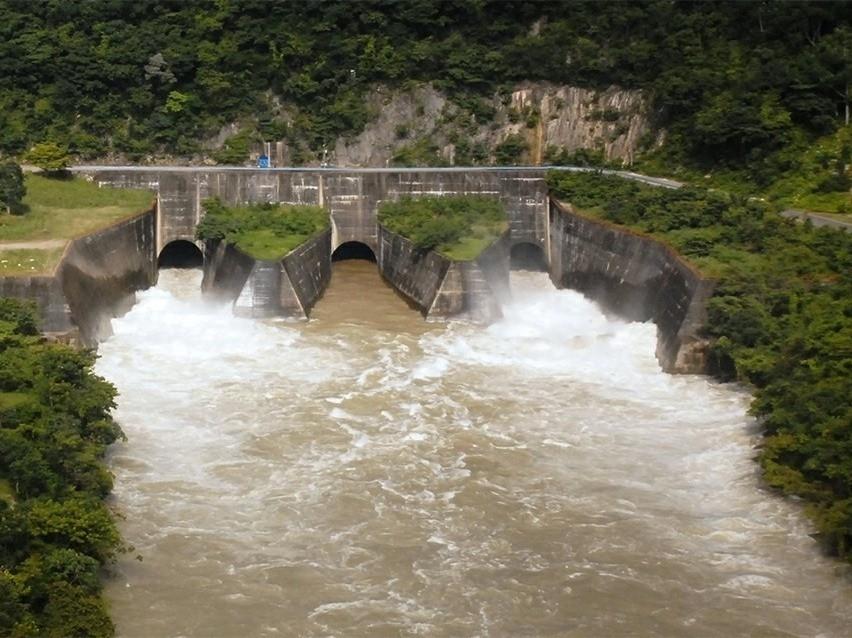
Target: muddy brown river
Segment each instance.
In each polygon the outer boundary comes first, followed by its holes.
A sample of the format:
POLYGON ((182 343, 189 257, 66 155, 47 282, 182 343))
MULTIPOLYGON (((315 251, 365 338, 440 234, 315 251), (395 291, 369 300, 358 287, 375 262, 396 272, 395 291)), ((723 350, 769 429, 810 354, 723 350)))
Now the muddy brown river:
POLYGON ((514 299, 503 320, 487 328, 458 323, 427 323, 380 280, 373 263, 350 261, 335 264, 332 284, 308 323, 240 319, 200 300, 198 271, 162 271, 159 286, 141 294, 137 306, 114 323, 115 335, 101 346, 97 370, 120 389, 117 416, 129 440, 114 446, 110 459, 116 478, 114 505, 124 516, 120 529, 135 551, 120 560, 106 589, 119 637, 475 637, 778 636, 843 637, 852 635, 852 583, 837 563, 821 556, 799 507, 761 489, 753 459, 758 438, 743 391, 699 377, 663 375, 654 358, 655 326, 610 320, 578 293, 554 290, 542 274, 513 274, 514 299))

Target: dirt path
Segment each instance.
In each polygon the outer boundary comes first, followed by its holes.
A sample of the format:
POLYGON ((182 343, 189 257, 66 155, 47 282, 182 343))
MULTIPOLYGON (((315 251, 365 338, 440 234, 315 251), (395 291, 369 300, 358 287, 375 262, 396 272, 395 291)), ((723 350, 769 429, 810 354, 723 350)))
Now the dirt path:
POLYGON ((53 239, 49 240, 38 240, 30 241, 8 242, 0 242, 0 251, 7 250, 23 250, 27 249, 38 250, 44 250, 63 247, 69 240, 67 239, 53 239))

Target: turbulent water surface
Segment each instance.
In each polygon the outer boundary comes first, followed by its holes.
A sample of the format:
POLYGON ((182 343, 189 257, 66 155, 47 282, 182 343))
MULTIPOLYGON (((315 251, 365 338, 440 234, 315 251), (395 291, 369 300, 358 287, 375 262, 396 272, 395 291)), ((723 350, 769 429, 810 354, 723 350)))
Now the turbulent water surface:
POLYGON ((821 557, 798 508, 760 489, 753 460, 756 431, 745 413, 748 396, 702 378, 664 375, 654 360, 655 327, 609 320, 577 293, 553 290, 541 275, 519 274, 513 281, 515 299, 502 321, 488 328, 425 322, 381 282, 372 263, 336 263, 332 285, 308 324, 243 320, 199 301, 197 271, 163 271, 160 285, 142 294, 133 311, 114 323, 115 335, 102 346, 98 370, 121 391, 117 415, 129 439, 114 448, 115 506, 126 518, 120 526, 135 552, 120 562, 107 590, 119 635, 129 637, 380 636, 721 636, 848 636, 852 625, 852 588, 831 561, 821 557))

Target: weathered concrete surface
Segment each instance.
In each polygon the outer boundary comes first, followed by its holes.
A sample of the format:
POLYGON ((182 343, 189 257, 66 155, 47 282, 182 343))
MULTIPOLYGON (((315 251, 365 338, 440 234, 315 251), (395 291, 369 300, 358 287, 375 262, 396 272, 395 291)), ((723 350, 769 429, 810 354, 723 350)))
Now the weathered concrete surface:
POLYGON ((329 229, 311 238, 278 261, 256 260, 232 245, 219 241, 209 241, 205 243, 205 260, 202 290, 206 297, 233 303, 234 314, 241 316, 260 317, 280 316, 307 319, 312 309, 325 290, 331 277, 331 230, 329 229))
POLYGON ((154 210, 73 241, 60 264, 58 274, 73 322, 79 330, 83 344, 92 345, 112 334, 110 319, 126 312, 135 303, 135 291, 151 287, 157 280, 155 230, 157 213, 154 210))
POLYGON ((218 240, 209 240, 204 242, 204 254, 202 288, 202 292, 205 297, 217 301, 233 303, 239 296, 245 284, 255 265, 255 260, 238 249, 234 245, 218 240))
POLYGON ((501 302, 508 298, 509 278, 508 233, 484 251, 475 261, 453 261, 436 252, 419 250, 409 240, 380 226, 380 249, 377 255, 380 273, 393 287, 409 300, 428 318, 461 318, 480 323, 490 323, 502 317, 501 302))
POLYGON ((42 276, 10 276, 0 277, 0 297, 7 297, 33 301, 38 305, 41 327, 44 332, 53 333, 64 333, 73 329, 69 310, 59 278, 54 275, 42 276))
POLYGON ((668 246, 656 240, 601 221, 581 216, 567 204, 550 200, 550 275, 556 285, 575 289, 589 296, 609 311, 623 318, 641 321, 653 320, 658 329, 657 357, 664 371, 678 373, 701 373, 705 371, 708 342, 700 336, 700 331, 706 320, 706 306, 715 285, 715 281, 704 278, 668 246))
POLYGON ((216 196, 231 205, 265 201, 289 204, 304 204, 324 206, 330 211, 332 222, 332 250, 347 241, 360 241, 378 253, 378 241, 376 211, 382 201, 402 196, 479 194, 497 197, 505 207, 510 220, 513 241, 527 241, 544 247, 547 233, 547 189, 541 169, 437 170, 424 169, 359 171, 302 169, 284 170, 236 170, 224 168, 206 168, 180 169, 164 167, 139 170, 75 167, 75 172, 89 177, 100 185, 152 189, 158 193, 160 220, 157 235, 158 251, 172 241, 180 239, 194 241, 196 227, 201 218, 203 199, 216 196))
POLYGON ((34 300, 38 304, 42 330, 47 333, 68 333, 76 330, 83 345, 92 346, 111 334, 110 319, 125 312, 135 301, 135 291, 149 287, 156 282, 156 254, 155 247, 156 209, 146 212, 102 230, 71 241, 54 273, 49 276, 0 278, 0 295, 34 300))
MULTIPOLYGON (((156 189, 161 207, 157 232, 157 251, 175 239, 193 240, 204 198, 217 196, 230 205, 261 201, 325 206, 330 212, 332 224, 326 255, 348 240, 364 243, 376 253, 383 275, 428 316, 448 316, 461 311, 483 319, 497 314, 486 302, 477 310, 470 291, 487 288, 493 300, 503 296, 499 264, 509 260, 489 251, 474 265, 454 265, 435 256, 415 254, 399 240, 382 235, 375 214, 382 201, 403 196, 478 194, 498 197, 508 213, 510 228, 506 245, 528 243, 543 247, 555 284, 579 289, 615 313, 630 319, 654 320, 659 328, 658 357, 666 370, 684 372, 701 371, 707 344, 698 336, 713 283, 701 278, 670 249, 655 241, 603 223, 585 219, 550 204, 542 168, 443 169, 248 169, 189 167, 132 168, 78 167, 74 169, 103 185, 156 189)), ((222 247, 207 250, 207 285, 234 302, 238 311, 258 315, 289 313, 304 317, 327 283, 328 258, 317 253, 274 264, 246 264, 222 247)), ((680 184, 619 171, 620 176, 674 189, 680 184)))
POLYGON ((282 309, 295 308, 295 303, 299 304, 307 317, 316 303, 321 297, 327 287, 331 277, 331 229, 321 233, 298 247, 283 258, 282 263, 283 270, 294 294, 296 299, 288 298, 286 304, 283 296, 281 300, 282 309))

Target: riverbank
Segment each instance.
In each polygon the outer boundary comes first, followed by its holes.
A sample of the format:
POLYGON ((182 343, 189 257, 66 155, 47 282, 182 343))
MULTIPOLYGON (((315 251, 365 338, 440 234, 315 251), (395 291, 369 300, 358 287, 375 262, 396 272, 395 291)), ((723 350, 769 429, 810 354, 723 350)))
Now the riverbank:
POLYGON ((38 334, 38 322, 31 306, 14 300, 0 299, 0 419, 0 601, 0 636, 86 636, 108 638, 115 632, 102 597, 101 570, 114 561, 122 546, 115 522, 104 501, 112 489, 112 476, 103 459, 107 447, 123 435, 111 414, 116 394, 114 386, 94 374, 95 354, 60 344, 47 344, 38 334))
POLYGON ((827 550, 848 560, 852 557, 852 460, 845 452, 852 443, 852 433, 842 425, 850 419, 848 399, 852 394, 852 326, 852 234, 799 225, 778 217, 759 201, 738 198, 722 192, 686 188, 675 191, 655 190, 606 176, 553 174, 549 181, 555 192, 589 214, 654 235, 670 244, 705 273, 719 279, 708 309, 708 320, 704 332, 714 342, 710 351, 711 371, 719 379, 744 381, 754 388, 755 397, 750 410, 761 419, 765 434, 759 458, 766 483, 784 493, 803 498, 827 550))

